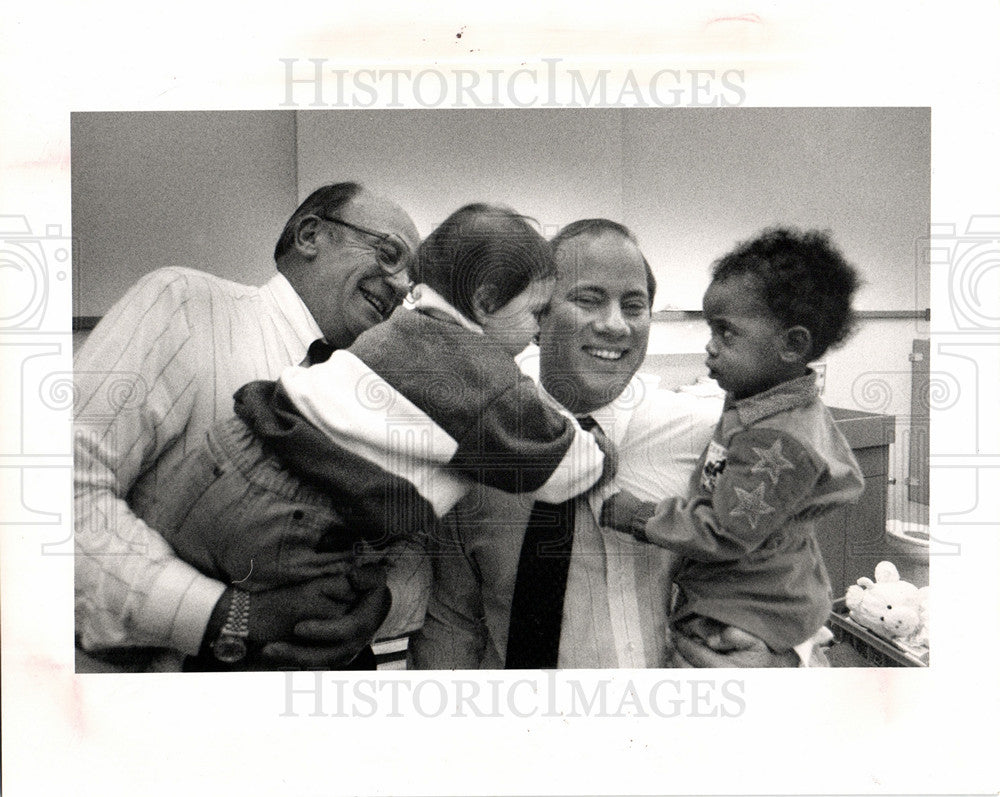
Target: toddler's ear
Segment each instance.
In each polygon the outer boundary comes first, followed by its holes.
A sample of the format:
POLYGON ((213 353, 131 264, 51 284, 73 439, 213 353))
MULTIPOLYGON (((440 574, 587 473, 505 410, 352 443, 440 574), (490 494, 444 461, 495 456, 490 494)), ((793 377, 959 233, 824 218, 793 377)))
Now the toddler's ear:
POLYGON ((472 304, 474 312, 476 316, 475 321, 481 324, 485 317, 492 315, 498 309, 497 302, 497 289, 491 285, 485 284, 479 286, 475 291, 472 298, 472 304))
POLYGON ((780 355, 782 360, 786 362, 801 362, 805 363, 809 361, 812 349, 812 339, 811 332, 800 324, 784 330, 781 337, 781 348, 780 355))

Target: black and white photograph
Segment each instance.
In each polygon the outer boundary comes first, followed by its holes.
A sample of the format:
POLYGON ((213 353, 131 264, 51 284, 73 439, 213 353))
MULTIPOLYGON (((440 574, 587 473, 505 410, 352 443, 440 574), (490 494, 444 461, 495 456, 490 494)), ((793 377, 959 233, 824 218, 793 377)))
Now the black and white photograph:
POLYGON ((929 271, 913 244, 930 223, 930 113, 928 108, 714 108, 216 112, 74 114, 71 121, 76 291, 75 521, 78 672, 106 663, 136 669, 243 667, 374 667, 378 661, 434 670, 794 665, 829 658, 844 666, 926 666, 929 661, 927 463, 929 271), (342 352, 321 367, 309 350, 314 339, 342 352), (535 505, 558 506, 571 498, 573 524, 535 505), (597 438, 573 420, 603 414, 597 438), (297 622, 323 620, 331 628, 297 633, 297 622), (240 658, 221 645, 239 627, 240 658), (714 467, 719 484, 690 476, 714 467), (345 627, 358 638, 325 640, 345 627))

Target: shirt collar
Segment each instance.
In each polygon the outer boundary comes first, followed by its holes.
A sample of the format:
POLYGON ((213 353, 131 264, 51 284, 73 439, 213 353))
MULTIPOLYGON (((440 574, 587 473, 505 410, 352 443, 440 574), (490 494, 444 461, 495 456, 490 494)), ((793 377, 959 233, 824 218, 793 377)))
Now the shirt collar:
POLYGON ((819 393, 816 383, 816 374, 812 369, 808 369, 807 374, 801 377, 781 383, 767 390, 741 400, 734 400, 730 394, 726 400, 724 411, 735 410, 742 425, 750 426, 765 418, 782 411, 809 404, 818 397, 819 393))
MULTIPOLYGON (((624 438, 632 413, 642 402, 644 396, 657 389, 660 378, 654 375, 641 373, 635 374, 624 390, 612 402, 589 413, 613 443, 619 446, 624 438)), ((515 358, 523 373, 535 381, 541 394, 559 406, 557 402, 549 395, 540 382, 540 351, 537 345, 531 344, 515 358)))
POLYGON ((590 413, 615 445, 621 445, 633 413, 641 404, 644 398, 658 388, 660 377, 639 372, 635 374, 622 392, 609 404, 590 413))
POLYGON ((277 273, 259 289, 260 295, 272 313, 285 319, 295 335, 301 342, 304 350, 315 340, 324 337, 316 321, 302 299, 282 273, 277 273))
POLYGON ((420 283, 414 286, 404 300, 403 305, 406 309, 424 312, 428 314, 457 324, 468 330, 480 335, 484 334, 482 327, 466 317, 435 290, 428 285, 420 283))

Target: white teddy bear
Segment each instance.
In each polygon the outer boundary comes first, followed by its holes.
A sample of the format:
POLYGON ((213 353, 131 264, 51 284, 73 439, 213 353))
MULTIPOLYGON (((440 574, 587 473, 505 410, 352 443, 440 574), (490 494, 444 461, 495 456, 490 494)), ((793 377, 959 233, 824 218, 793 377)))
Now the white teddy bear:
POLYGON ((891 562, 883 561, 875 567, 875 581, 865 577, 858 579, 857 585, 849 586, 845 598, 845 603, 853 620, 887 639, 897 639, 914 646, 926 645, 928 641, 928 609, 929 587, 918 588, 909 582, 901 581, 897 569, 891 562))

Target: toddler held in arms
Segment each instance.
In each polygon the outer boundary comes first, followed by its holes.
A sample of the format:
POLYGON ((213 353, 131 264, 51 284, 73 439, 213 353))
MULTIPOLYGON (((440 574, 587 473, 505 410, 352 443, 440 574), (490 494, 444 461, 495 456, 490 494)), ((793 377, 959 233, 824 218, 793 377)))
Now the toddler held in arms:
POLYGON ((361 334, 351 346, 310 367, 289 367, 277 381, 250 382, 236 393, 236 417, 214 425, 201 448, 187 457, 171 483, 163 484, 148 517, 184 559, 210 575, 249 592, 313 578, 350 566, 356 551, 421 536, 477 481, 510 492, 531 492, 544 501, 560 503, 594 486, 605 470, 604 441, 583 430, 571 415, 543 398, 534 382, 523 374, 513 358, 538 334, 538 315, 546 310, 554 287, 555 265, 550 246, 524 218, 508 208, 474 203, 454 212, 419 246, 408 265, 414 284, 407 302, 382 323, 361 334))
POLYGON ((743 243, 716 262, 702 305, 711 332, 706 363, 710 374, 727 393, 723 413, 690 484, 688 498, 671 497, 656 505, 620 491, 607 499, 602 508, 602 524, 678 553, 681 557, 675 579, 679 592, 671 613, 671 633, 695 637, 715 649, 724 649, 723 628, 733 626, 760 637, 775 653, 794 649, 807 661, 812 638, 830 616, 832 591, 814 532, 816 518, 839 506, 857 501, 864 488, 861 471, 846 441, 818 396, 815 373, 808 365, 847 337, 852 327, 851 299, 860 282, 855 271, 824 233, 774 227, 743 243))

